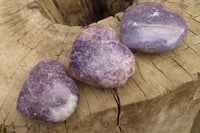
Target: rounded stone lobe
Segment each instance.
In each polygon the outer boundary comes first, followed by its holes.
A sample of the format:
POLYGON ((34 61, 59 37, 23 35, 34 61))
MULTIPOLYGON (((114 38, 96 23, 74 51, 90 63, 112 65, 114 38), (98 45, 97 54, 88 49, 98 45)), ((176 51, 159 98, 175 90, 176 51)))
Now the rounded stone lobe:
POLYGON ((147 52, 161 52, 170 50, 176 47, 182 43, 185 39, 186 38, 188 29, 185 21, 182 17, 175 13, 168 11, 160 4, 152 2, 145 2, 131 7, 124 15, 121 22, 121 42, 130 48, 136 51, 147 52))
POLYGON ((83 31, 83 33, 79 35, 79 37, 75 40, 88 41, 104 41, 108 40, 108 41, 112 40, 115 41, 119 41, 118 37, 116 33, 112 28, 99 25, 96 25, 92 26, 83 31))
POLYGON ((70 57, 70 62, 68 71, 70 75, 76 79, 86 83, 97 87, 108 88, 113 88, 118 87, 122 85, 127 82, 129 78, 133 75, 135 68, 135 62, 134 57, 131 51, 124 45, 119 42, 115 31, 108 27, 96 25, 88 28, 75 40, 70 57))
POLYGON ((58 62, 53 60, 46 60, 39 63, 35 66, 27 77, 24 84, 23 85, 18 98, 17 105, 17 111, 23 116, 29 119, 49 123, 54 123, 61 122, 67 119, 74 111, 78 103, 79 95, 79 91, 77 86, 74 81, 67 76, 66 70, 64 66, 58 62))

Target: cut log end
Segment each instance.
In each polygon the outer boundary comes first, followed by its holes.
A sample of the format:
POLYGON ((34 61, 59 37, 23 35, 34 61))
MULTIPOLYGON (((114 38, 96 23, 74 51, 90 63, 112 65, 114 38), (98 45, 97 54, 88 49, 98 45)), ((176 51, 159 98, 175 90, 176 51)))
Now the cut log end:
POLYGON ((57 23, 68 25, 75 25, 86 26, 94 22, 96 22, 100 20, 109 16, 113 16, 117 13, 123 11, 131 5, 133 4, 133 0, 105 0, 107 1, 101 0, 78 0, 74 1, 66 0, 38 0, 39 5, 42 13, 45 16, 50 20, 57 23))
MULTIPOLYGON (((72 25, 87 25, 92 22, 99 21, 96 23, 92 23, 91 25, 99 24, 109 26, 115 30, 118 36, 120 32, 120 22, 124 12, 114 14, 119 11, 117 3, 117 10, 111 10, 111 7, 107 7, 108 14, 104 14, 99 17, 95 17, 93 3, 91 1, 89 8, 84 8, 84 15, 74 7, 73 13, 66 11, 72 7, 61 9, 69 14, 62 15, 60 5, 65 5, 64 0, 41 0, 36 2, 33 0, 28 1, 24 0, 10 1, 0 0, 0 59, 1 60, 0 69, 0 132, 6 133, 9 132, 23 133, 28 132, 48 133, 53 132, 60 133, 64 132, 73 133, 85 132, 90 133, 100 133, 104 132, 115 133, 142 133, 146 132, 151 133, 187 133, 199 131, 199 117, 198 113, 200 108, 200 78, 199 80, 200 67, 200 1, 174 0, 140 0, 135 2, 148 2, 153 1, 161 3, 166 8, 181 15, 187 22, 189 30, 187 39, 178 47, 168 52, 155 54, 134 53, 136 61, 136 70, 134 76, 122 87, 110 90, 92 87, 80 82, 77 82, 80 92, 80 100, 77 109, 69 119, 65 122, 52 125, 31 121, 24 118, 19 115, 16 110, 16 102, 23 83, 30 70, 39 62, 46 59, 52 59, 57 60, 63 64, 68 69, 69 57, 73 43, 76 38, 84 29, 82 26, 69 26, 72 25), (51 21, 50 21, 41 14, 41 10, 51 21), (98 21, 101 17, 106 19, 98 21), (73 17, 75 14, 76 12, 78 17, 73 17), (106 17, 113 14, 114 16, 106 17), (53 23, 57 21, 59 24, 53 23), (87 17, 84 16, 87 12, 87 17)), ((129 6, 131 1, 124 0, 115 2, 124 2, 126 6, 119 8, 123 10, 129 6)), ((86 6, 86 1, 79 1, 78 7, 86 6)), ((67 4, 70 5, 77 4, 75 0, 69 0, 67 4)), ((107 1, 108 3, 113 1, 107 1)))

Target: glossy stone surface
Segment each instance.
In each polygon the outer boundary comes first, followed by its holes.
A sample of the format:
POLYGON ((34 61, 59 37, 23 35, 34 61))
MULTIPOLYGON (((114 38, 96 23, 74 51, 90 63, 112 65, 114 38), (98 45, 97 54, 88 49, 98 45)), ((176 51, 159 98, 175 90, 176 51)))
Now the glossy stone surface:
POLYGON ((66 70, 64 66, 58 62, 53 60, 45 60, 36 65, 32 70, 26 79, 24 84, 23 85, 20 93, 18 98, 17 107, 17 111, 23 116, 29 119, 30 119, 43 122, 52 123, 61 122, 67 119, 74 111, 78 103, 79 95, 79 91, 77 86, 74 81, 67 76, 66 70))
POLYGON ((131 51, 124 45, 119 42, 115 31, 108 27, 96 25, 88 28, 75 40, 70 57, 69 71, 68 71, 70 75, 76 79, 86 83, 97 87, 108 88, 113 88, 118 87, 122 85, 127 82, 129 78, 133 75, 135 68, 135 62, 134 57, 131 51))
POLYGON ((124 15, 121 22, 121 42, 126 45, 130 48, 136 51, 147 52, 161 52, 170 50, 176 47, 182 43, 185 39, 187 35, 187 27, 186 23, 182 17, 175 13, 166 10, 161 4, 150 2, 145 2, 147 3, 143 3, 136 5, 132 6, 124 15))

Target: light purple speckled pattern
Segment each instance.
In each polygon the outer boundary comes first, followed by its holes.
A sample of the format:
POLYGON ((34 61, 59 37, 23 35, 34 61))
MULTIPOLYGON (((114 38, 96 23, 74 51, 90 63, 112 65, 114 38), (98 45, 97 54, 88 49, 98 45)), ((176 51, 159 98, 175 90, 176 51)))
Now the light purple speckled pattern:
POLYGON ((52 60, 45 60, 36 65, 32 70, 26 79, 21 90, 18 98, 17 107, 17 111, 23 116, 30 119, 43 122, 52 123, 60 122, 65 120, 72 114, 76 107, 78 103, 79 95, 79 91, 77 86, 74 81, 67 76, 66 70, 63 65, 56 61, 52 60))
POLYGON ((71 76, 90 85, 105 88, 113 88, 118 87, 126 83, 129 78, 133 75, 135 68, 135 62, 134 57, 131 51, 124 45, 119 42, 116 34, 111 28, 97 25, 99 26, 92 26, 87 29, 75 40, 70 57, 69 71, 68 71, 71 76))
POLYGON ((88 28, 85 30, 83 32, 76 40, 78 39, 84 41, 96 41, 96 40, 100 41, 104 41, 108 40, 108 41, 112 40, 115 41, 119 41, 118 37, 116 33, 112 28, 108 27, 101 26, 99 25, 94 25, 96 26, 92 26, 92 28, 88 28))
POLYGON ((130 48, 137 51, 148 52, 161 52, 170 50, 176 47, 182 43, 185 39, 187 35, 187 27, 186 23, 182 17, 181 17, 177 14, 167 11, 161 4, 150 2, 145 2, 147 3, 142 3, 134 6, 129 9, 124 15, 122 19, 121 26, 121 42, 126 45, 130 48))

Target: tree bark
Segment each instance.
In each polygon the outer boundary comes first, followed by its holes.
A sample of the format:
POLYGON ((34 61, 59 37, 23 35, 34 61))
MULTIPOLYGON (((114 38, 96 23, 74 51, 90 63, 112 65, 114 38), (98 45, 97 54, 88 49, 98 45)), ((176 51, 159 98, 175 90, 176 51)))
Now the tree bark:
MULTIPOLYGON (((85 28, 81 26, 69 26, 72 25, 84 25, 90 23, 83 19, 76 19, 69 15, 67 20, 65 15, 60 15, 60 10, 54 2, 64 2, 61 0, 48 0, 50 2, 29 0, 0 0, 0 95, 0 132, 5 133, 9 133, 13 132, 20 133, 55 133, 80 133, 100 133, 104 132, 113 133, 192 133, 198 132, 200 103, 200 1, 196 0, 136 0, 134 4, 146 1, 153 1, 161 3, 166 8, 181 15, 187 22, 189 29, 188 37, 180 46, 168 52, 153 54, 149 54, 134 52, 136 60, 136 71, 132 78, 123 86, 119 88, 109 90, 96 88, 77 81, 78 86, 80 90, 80 100, 77 109, 69 119, 65 122, 52 125, 30 121, 19 115, 16 110, 16 104, 19 92, 26 77, 35 64, 45 59, 52 59, 57 60, 63 64, 68 69, 69 57, 73 43, 76 38, 85 28), (50 10, 52 14, 47 13, 46 5, 50 6, 53 5, 50 10), (46 14, 50 20, 49 20, 41 14, 46 14), (56 21, 62 24, 55 24, 56 21), (55 18, 54 22, 50 21, 55 18)), ((104 19, 90 25, 100 24, 112 27, 120 36, 120 22, 124 12, 120 12, 113 16, 104 19)), ((87 18, 92 20, 93 13, 90 13, 89 8, 86 8, 88 14, 87 18)), ((69 7, 73 10, 76 8, 69 7)))

